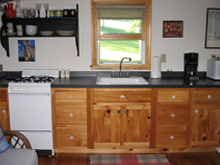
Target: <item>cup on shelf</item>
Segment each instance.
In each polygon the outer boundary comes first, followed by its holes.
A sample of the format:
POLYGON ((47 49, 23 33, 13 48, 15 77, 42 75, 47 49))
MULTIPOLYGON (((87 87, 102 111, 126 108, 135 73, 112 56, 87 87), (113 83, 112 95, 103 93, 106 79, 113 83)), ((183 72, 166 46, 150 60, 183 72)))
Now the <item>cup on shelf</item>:
POLYGON ((12 22, 8 22, 7 25, 8 29, 10 27, 13 27, 13 23, 12 22))
POLYGON ((43 4, 38 3, 34 4, 36 5, 36 9, 38 14, 37 15, 38 18, 40 18, 40 13, 42 5, 43 4))
POLYGON ((29 16, 28 12, 28 8, 23 8, 22 11, 23 18, 28 18, 29 16))
POLYGON ((30 18, 35 18, 36 16, 36 9, 34 8, 30 8, 30 18))
POLYGON ((22 25, 16 25, 17 31, 17 35, 19 36, 23 36, 23 30, 22 25))
POLYGON ((48 3, 44 3, 43 5, 45 12, 45 17, 47 18, 48 17, 49 5, 48 3))
POLYGON ((8 33, 13 33, 14 31, 13 32, 13 27, 9 27, 7 30, 8 33))

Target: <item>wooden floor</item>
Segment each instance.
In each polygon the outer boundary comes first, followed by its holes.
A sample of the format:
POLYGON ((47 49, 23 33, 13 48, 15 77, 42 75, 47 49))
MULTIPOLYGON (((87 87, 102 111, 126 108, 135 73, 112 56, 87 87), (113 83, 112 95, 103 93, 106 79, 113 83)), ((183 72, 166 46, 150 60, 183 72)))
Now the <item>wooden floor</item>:
MULTIPOLYGON (((171 153, 165 154, 172 165, 220 165, 220 154, 216 152, 194 152, 192 153, 171 153)), ((89 165, 89 158, 91 154, 85 154, 65 153, 59 153, 52 157, 40 156, 39 159, 39 165, 89 165)))

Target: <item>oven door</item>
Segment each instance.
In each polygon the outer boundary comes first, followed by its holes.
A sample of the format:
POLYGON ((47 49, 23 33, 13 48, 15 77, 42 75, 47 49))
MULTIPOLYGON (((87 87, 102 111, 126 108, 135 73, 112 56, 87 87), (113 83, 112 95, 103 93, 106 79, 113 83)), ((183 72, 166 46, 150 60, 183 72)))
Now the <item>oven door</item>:
POLYGON ((52 117, 51 94, 17 94, 9 93, 9 103, 10 121, 10 125, 12 130, 18 130, 23 131, 21 130, 44 131, 51 131, 52 129, 52 117))

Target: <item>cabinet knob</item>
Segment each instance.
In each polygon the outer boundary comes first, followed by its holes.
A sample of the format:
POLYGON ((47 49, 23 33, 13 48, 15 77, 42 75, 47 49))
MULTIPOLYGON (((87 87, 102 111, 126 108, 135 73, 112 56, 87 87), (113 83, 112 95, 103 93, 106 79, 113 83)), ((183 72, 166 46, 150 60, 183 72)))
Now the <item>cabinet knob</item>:
POLYGON ((212 95, 208 95, 208 99, 211 99, 212 97, 212 95))
POLYGON ((174 99, 177 97, 174 95, 171 97, 174 99))
POLYGON ((72 99, 72 95, 69 95, 69 98, 72 99))
POLYGON ((116 112, 119 114, 122 112, 119 110, 116 112))
POLYGON ((196 108, 195 113, 198 113, 200 111, 197 109, 196 108))
POLYGON ((128 112, 128 110, 125 110, 124 113, 127 114, 128 112))
POLYGON ((6 110, 4 109, 3 108, 2 113, 6 113, 6 110))
POLYGON ((125 97, 126 96, 122 95, 120 97, 121 100, 125 99, 125 97))
POLYGON ((174 136, 170 136, 170 139, 173 140, 174 138, 174 136))
POLYGON ((72 118, 74 116, 71 114, 69 114, 69 117, 72 118))
POLYGON ((72 136, 70 136, 70 140, 73 140, 75 138, 72 136))
POLYGON ((175 116, 175 114, 171 114, 171 117, 174 118, 175 116))

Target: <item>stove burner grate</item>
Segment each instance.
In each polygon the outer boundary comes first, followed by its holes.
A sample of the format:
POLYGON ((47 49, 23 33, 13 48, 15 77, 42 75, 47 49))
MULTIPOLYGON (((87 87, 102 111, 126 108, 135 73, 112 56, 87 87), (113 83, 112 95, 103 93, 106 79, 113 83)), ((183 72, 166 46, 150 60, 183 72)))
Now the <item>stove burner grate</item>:
POLYGON ((28 77, 23 77, 17 78, 13 81, 19 83, 31 83, 29 82, 36 83, 45 83, 49 82, 48 83, 52 82, 55 78, 56 77, 48 76, 32 76, 28 77))

